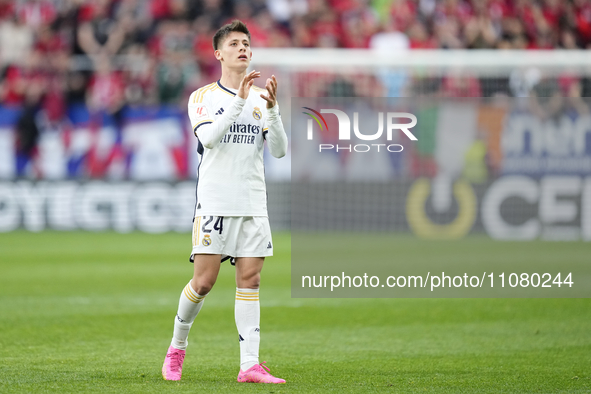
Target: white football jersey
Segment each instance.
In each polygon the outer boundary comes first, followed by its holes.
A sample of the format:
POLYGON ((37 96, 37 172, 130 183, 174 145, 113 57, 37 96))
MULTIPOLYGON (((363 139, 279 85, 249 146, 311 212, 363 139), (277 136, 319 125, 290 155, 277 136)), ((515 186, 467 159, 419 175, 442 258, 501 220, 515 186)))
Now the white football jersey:
MULTIPOLYGON (((246 101, 236 97, 237 91, 223 86, 218 81, 193 92, 189 98, 188 111, 194 132, 197 137, 209 129, 205 127, 219 120, 218 126, 224 124, 223 120, 234 119, 221 133, 221 139, 209 148, 200 140, 198 144, 198 152, 201 156, 197 172, 196 205, 195 216, 267 216, 267 201, 263 159, 264 141, 268 128, 266 123, 268 116, 265 100, 259 95, 267 90, 252 86, 246 101)), ((283 127, 279 118, 282 133, 283 127)))

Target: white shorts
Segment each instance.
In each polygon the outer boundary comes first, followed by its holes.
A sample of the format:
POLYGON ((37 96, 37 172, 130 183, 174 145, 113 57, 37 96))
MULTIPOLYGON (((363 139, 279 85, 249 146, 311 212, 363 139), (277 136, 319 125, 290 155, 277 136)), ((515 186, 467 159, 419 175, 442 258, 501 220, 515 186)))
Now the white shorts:
POLYGON ((229 217, 207 216, 199 216, 194 218, 194 222, 192 234, 192 245, 191 262, 194 254, 222 254, 222 261, 228 258, 247 257, 267 257, 273 255, 273 246, 269 222, 267 217, 229 217))

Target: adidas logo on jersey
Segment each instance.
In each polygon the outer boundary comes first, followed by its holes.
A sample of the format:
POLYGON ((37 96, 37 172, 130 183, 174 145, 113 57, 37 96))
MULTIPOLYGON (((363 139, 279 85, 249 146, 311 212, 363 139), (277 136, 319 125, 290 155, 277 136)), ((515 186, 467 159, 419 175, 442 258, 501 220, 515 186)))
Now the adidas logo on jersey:
POLYGON ((214 114, 216 115, 220 115, 225 111, 223 110, 225 109, 221 108, 214 114))
POLYGON ((272 245, 271 242, 269 242, 267 248, 268 249, 272 249, 272 245))

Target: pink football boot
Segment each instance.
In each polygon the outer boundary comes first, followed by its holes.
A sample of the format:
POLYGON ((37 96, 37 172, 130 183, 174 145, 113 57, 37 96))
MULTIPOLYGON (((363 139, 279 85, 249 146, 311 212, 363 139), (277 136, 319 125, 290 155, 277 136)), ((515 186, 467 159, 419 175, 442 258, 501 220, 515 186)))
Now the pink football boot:
POLYGON ((237 380, 238 382, 251 383, 260 383, 283 384, 287 382, 283 379, 277 378, 273 376, 269 373, 269 369, 263 365, 265 362, 260 363, 262 364, 256 364, 252 367, 245 371, 240 370, 237 380))
POLYGON ((182 367, 185 356, 185 350, 180 350, 170 346, 166 355, 162 369, 162 375, 165 380, 180 381, 182 373, 182 367))

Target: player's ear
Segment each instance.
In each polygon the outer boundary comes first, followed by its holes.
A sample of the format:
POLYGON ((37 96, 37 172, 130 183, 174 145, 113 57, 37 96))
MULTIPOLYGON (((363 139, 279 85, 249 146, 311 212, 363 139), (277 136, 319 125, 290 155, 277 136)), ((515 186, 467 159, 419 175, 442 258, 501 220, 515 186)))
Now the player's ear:
POLYGON ((215 55, 216 59, 221 61, 222 59, 221 51, 219 50, 215 50, 214 53, 214 57, 215 55))

